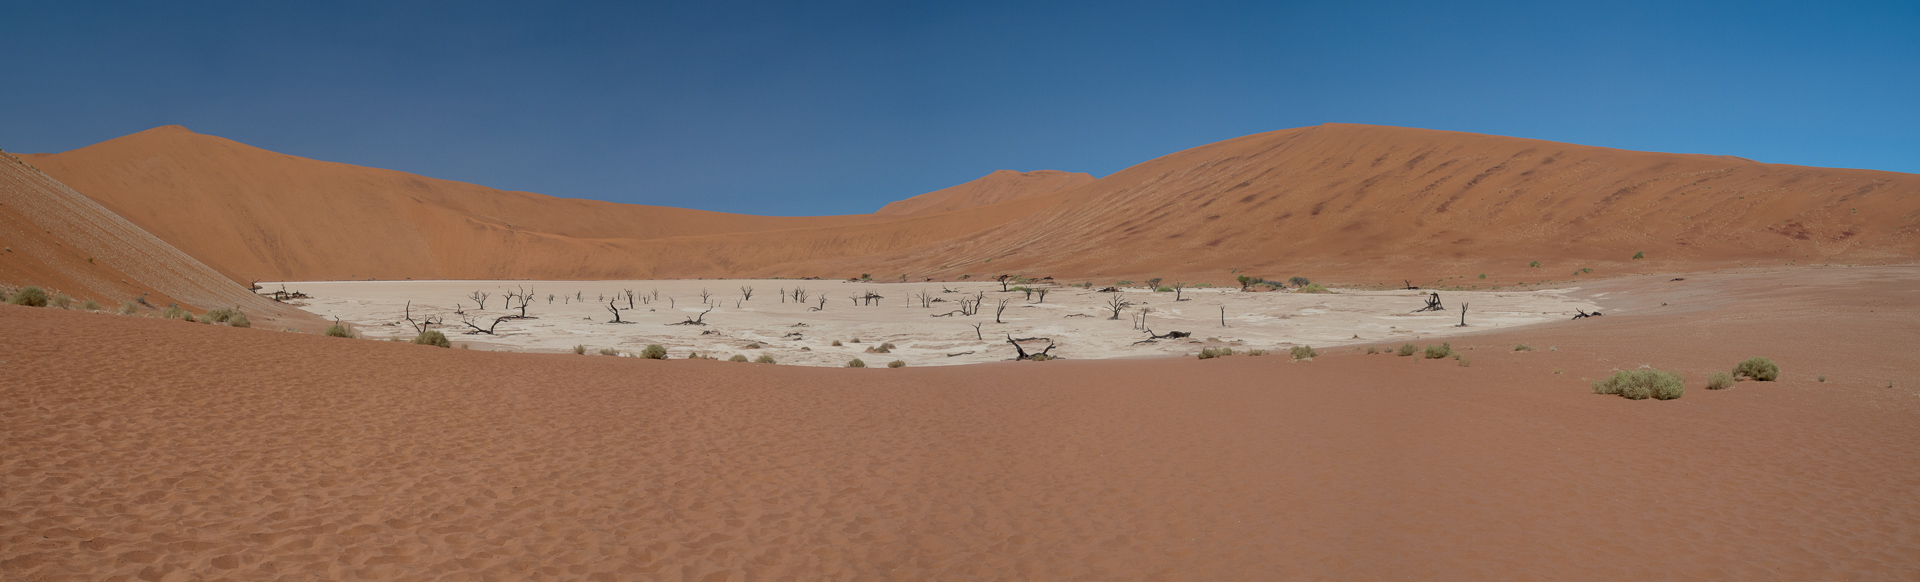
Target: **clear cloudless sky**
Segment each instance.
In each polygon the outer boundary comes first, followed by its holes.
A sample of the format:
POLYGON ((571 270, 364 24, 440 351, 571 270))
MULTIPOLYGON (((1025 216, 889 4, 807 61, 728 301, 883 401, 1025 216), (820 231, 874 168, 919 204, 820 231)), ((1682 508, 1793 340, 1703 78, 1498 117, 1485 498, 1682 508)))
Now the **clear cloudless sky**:
POLYGON ((0 148, 20 152, 63 151, 169 123, 288 154, 552 195, 758 214, 851 214, 1003 169, 1058 169, 1104 175, 1161 155, 1246 134, 1331 122, 1367 123, 1496 134, 1638 150, 1735 155, 1768 162, 1920 173, 1920 1, 1886 2, 919 2, 447 3, 357 2, 6 2, 0 9, 0 148))

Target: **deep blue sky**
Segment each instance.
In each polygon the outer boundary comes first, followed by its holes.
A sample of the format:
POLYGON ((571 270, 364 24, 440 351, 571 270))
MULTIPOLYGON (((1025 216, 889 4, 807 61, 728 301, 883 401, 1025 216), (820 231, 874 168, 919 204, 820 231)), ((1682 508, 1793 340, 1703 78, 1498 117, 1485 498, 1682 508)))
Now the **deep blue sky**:
POLYGON ((997 169, 1085 171, 1099 177, 1166 153, 1251 133, 1329 122, 1369 123, 1489 133, 1640 150, 1737 155, 1762 161, 1920 173, 1920 1, 1857 3, 1514 2, 991 3, 691 3, 551 6, 538 2, 391 5, 386 3, 9 2, 0 6, 0 149, 29 152, 66 150, 169 123, 290 154, 553 195, 762 214, 861 214, 893 200, 959 183, 997 169))

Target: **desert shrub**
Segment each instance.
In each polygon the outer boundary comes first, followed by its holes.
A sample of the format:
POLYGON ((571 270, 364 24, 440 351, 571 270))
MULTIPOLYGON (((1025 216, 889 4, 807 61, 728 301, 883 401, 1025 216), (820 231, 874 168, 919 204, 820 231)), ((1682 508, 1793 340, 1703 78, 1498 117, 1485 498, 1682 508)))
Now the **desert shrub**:
POLYGON ((747 345, 744 349, 762 349, 762 345, 756 342, 747 345))
POLYGON ((1526 344, 1522 343, 1523 344, 1516 344, 1513 351, 1533 351, 1534 348, 1531 347, 1526 344))
POLYGON ((9 300, 9 295, 6 289, 0 286, 0 302, 5 302, 9 300))
POLYGON ((1312 283, 1307 278, 1300 276, 1292 276, 1287 281, 1288 283, 1296 287, 1302 287, 1310 285, 1312 283))
POLYGON ((248 328, 251 324, 250 319, 242 312, 235 308, 227 322, 228 326, 239 328, 248 328))
POLYGON ((97 301, 89 299, 83 303, 82 308, 88 311, 97 311, 101 310, 101 306, 97 301))
POLYGON ((447 337, 442 332, 435 330, 428 330, 417 335, 411 342, 420 345, 428 345, 446 348, 451 348, 451 344, 447 337))
POLYGON ((1775 381, 1779 374, 1778 366, 1768 359, 1763 357, 1754 357, 1741 362, 1733 368, 1732 374, 1736 379, 1745 378, 1761 381, 1775 381))
POLYGON ((1330 293, 1330 290, 1320 284, 1312 283, 1300 287, 1296 289, 1296 292, 1305 293, 1330 293))
POLYGON ((1817 376, 1817 381, 1823 383, 1827 382, 1827 376, 1823 374, 1817 376))
POLYGON ((702 359, 702 357, 699 353, 695 352, 690 352, 686 359, 692 360, 695 359, 702 359))
POLYGON ((906 363, 902 360, 893 360, 887 364, 887 368, 898 368, 905 367, 906 363))
POLYGON ((238 309, 217 308, 206 312, 202 317, 203 320, 219 323, 227 323, 234 327, 249 327, 250 323, 238 309), (241 323, 235 323, 236 317, 241 323))
POLYGON ((325 330, 323 336, 330 337, 351 338, 356 337, 348 328, 341 324, 336 322, 325 330))
POLYGON ((66 309, 70 307, 72 300, 70 296, 63 294, 55 294, 50 301, 50 304, 55 307, 62 309, 66 309))
POLYGON ((1456 354, 1455 358, 1459 366, 1464 367, 1470 367, 1471 363, 1469 359, 1462 355, 1456 354))
POLYGON ((1219 351, 1212 348, 1203 348, 1198 354, 1197 358, 1202 360, 1215 358, 1222 355, 1219 351))
POLYGON ((1290 354, 1293 360, 1309 360, 1317 355, 1317 352, 1310 346, 1303 345, 1290 348, 1290 354))
POLYGON ((770 355, 762 354, 753 361, 757 363, 768 364, 774 364, 777 362, 770 355))
POLYGON ((1173 288, 1166 286, 1162 286, 1155 288, 1155 292, 1173 292, 1173 288))
POLYGON ((1398 356, 1412 356, 1419 349, 1411 343, 1407 343, 1402 345, 1396 352, 1398 356))
POLYGON ((856 358, 849 361, 845 366, 849 368, 862 368, 866 367, 865 363, 861 359, 856 358))
POLYGON ((881 344, 878 349, 884 352, 896 349, 895 345, 889 342, 884 342, 886 343, 881 344))
POLYGON ((1365 353, 1371 355, 1379 353, 1379 348, 1375 346, 1368 346, 1365 353))
POLYGON ((749 362, 749 359, 745 355, 736 354, 728 359, 728 361, 733 362, 749 362))
POLYGON ((8 303, 22 306, 43 307, 47 306, 49 300, 44 290, 34 286, 28 286, 20 289, 8 298, 8 303))
POLYGON ((572 348, 572 352, 576 355, 584 355, 587 350, 586 346, 578 344, 572 348))
POLYGON ((1648 368, 1643 369, 1619 371, 1605 380, 1592 382, 1593 392, 1599 394, 1615 394, 1633 400, 1652 398, 1663 400, 1679 399, 1684 393, 1684 381, 1680 376, 1671 372, 1648 368))
POLYGON ((1645 257, 1644 251, 1640 251, 1635 253, 1631 258, 1635 260, 1644 259, 1645 257))
POLYGON ((833 340, 831 344, 831 346, 838 347, 842 346, 844 344, 838 340, 833 340))
POLYGON ((1251 356, 1261 356, 1266 355, 1267 352, 1265 350, 1257 349, 1251 349, 1246 352, 1246 355, 1251 356))
POLYGON ((133 315, 137 313, 139 309, 139 302, 128 300, 121 305, 117 312, 122 315, 133 315))
POLYGON ((194 320, 191 314, 181 308, 176 304, 170 304, 169 307, 162 311, 161 317, 168 319, 182 319, 190 322, 194 320))
POLYGON ((1447 357, 1453 354, 1449 343, 1444 343, 1439 346, 1428 345, 1424 347, 1424 354, 1427 359, 1438 359, 1447 357))
POLYGON ((1035 354, 1028 359, 1031 361, 1050 361, 1054 357, 1044 354, 1035 354))
POLYGON ((1008 289, 1009 292, 1029 292, 1033 290, 1026 286, 1013 286, 1008 289))
POLYGON ((648 359, 652 359, 663 360, 667 358, 667 351, 663 346, 656 344, 650 344, 641 352, 641 356, 648 359))
POLYGON ((1707 389, 1712 390, 1718 390, 1732 387, 1734 383, 1733 377, 1728 372, 1714 372, 1708 375, 1707 384, 1707 389))
POLYGON ((608 347, 610 348, 603 348, 598 351, 599 355, 608 356, 618 356, 619 354, 618 350, 608 347))
POLYGON ((1540 261, 1531 261, 1528 266, 1532 268, 1537 268, 1541 266, 1540 261))
POLYGON ((1126 286, 1135 284, 1135 282, 1131 280, 1121 280, 1116 282, 1115 286, 1126 286))

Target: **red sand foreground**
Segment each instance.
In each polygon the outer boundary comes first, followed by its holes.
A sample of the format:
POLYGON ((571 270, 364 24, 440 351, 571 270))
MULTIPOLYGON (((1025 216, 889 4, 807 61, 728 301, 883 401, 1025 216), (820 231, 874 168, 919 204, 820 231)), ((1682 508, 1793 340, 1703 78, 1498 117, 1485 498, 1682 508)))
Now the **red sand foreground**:
POLYGON ((988 579, 1857 580, 1920 579, 1920 291, 1920 268, 1883 267, 1621 279, 1588 287, 1621 314, 1455 341, 1472 364, 1331 350, 1311 363, 1291 363, 1283 356, 1156 360, 1023 362, 956 367, 859 370, 468 351, 0 305, 0 577, 9 580, 371 579, 422 580, 869 580, 988 579), (1679 401, 1636 401, 1591 394, 1586 380, 1645 364, 1686 373, 1689 389, 1679 401), (1704 391, 1704 375, 1756 354, 1781 363, 1782 381, 1704 391))

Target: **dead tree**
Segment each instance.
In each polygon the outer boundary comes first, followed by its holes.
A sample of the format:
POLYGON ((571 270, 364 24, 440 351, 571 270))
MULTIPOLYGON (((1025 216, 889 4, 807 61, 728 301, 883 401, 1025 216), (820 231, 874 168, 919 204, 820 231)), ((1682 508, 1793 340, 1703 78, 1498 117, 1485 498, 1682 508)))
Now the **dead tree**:
POLYGON ((1411 285, 1410 280, 1403 280, 1406 290, 1417 290, 1421 287, 1411 285))
POLYGON ((549 294, 547 297, 547 301, 550 305, 553 300, 557 297, 553 294, 549 294))
POLYGON ((709 297, 710 299, 711 293, 707 289, 703 288, 700 293, 703 305, 710 304, 709 297))
POLYGON ((1003 287, 1003 292, 1008 291, 1009 284, 1016 278, 1012 275, 1004 274, 995 278, 1003 287))
POLYGON ((1023 287, 1024 296, 1024 300, 1031 301, 1034 293, 1034 289, 1027 287, 1023 287))
POLYGON ((1043 287, 1035 291, 1039 296, 1037 303, 1044 303, 1045 296, 1049 293, 1049 288, 1043 287))
POLYGON ((634 309, 634 298, 635 294, 632 289, 622 289, 629 303, 629 309, 634 309))
POLYGON ((1442 304, 1437 292, 1431 292, 1427 299, 1424 307, 1413 311, 1413 313, 1432 311, 1438 311, 1447 310, 1442 304))
POLYGON ((877 306, 880 299, 884 299, 884 297, 868 289, 860 299, 867 305, 872 306, 877 306))
POLYGON ((803 287, 795 287, 793 290, 793 296, 796 303, 807 303, 808 299, 808 293, 803 287))
POLYGON ((1116 293, 1120 292, 1119 287, 1115 286, 1100 288, 1097 292, 1108 293, 1116 293))
POLYGON ((622 321, 620 315, 616 302, 618 297, 608 302, 607 308, 613 315, 613 319, 610 323, 620 324, 621 323, 631 323, 622 321))
POLYGON ((1050 338, 1043 338, 1037 337, 1016 339, 1007 334, 1007 342, 1013 346, 1018 354, 1015 360, 1029 360, 1037 356, 1045 356, 1050 359, 1053 358, 1047 353, 1056 346, 1050 338), (1028 354, 1021 345, 1020 342, 1031 341, 1038 341, 1043 340, 1048 341, 1048 346, 1039 352, 1034 354, 1028 354))
POLYGON ((969 324, 976 329, 976 334, 977 340, 984 341, 983 336, 981 332, 981 328, 984 324, 984 322, 980 322, 982 323, 969 324))
POLYGON ((1175 282, 1172 286, 1176 294, 1176 302, 1186 300, 1181 297, 1183 291, 1187 286, 1187 284, 1183 282, 1175 282))
POLYGON ((1117 320, 1122 311, 1135 304, 1124 299, 1124 295, 1118 294, 1111 296, 1105 307, 1111 311, 1113 315, 1108 319, 1113 320, 1117 320))
POLYGON ((828 299, 828 297, 824 294, 817 297, 818 301, 818 307, 809 308, 810 311, 823 311, 828 299))
POLYGON ((442 324, 442 319, 437 316, 426 316, 420 321, 416 322, 411 316, 410 305, 410 301, 405 305, 404 318, 409 324, 416 329, 416 333, 424 333, 429 330, 432 326, 442 324))
POLYGON ((685 321, 676 323, 665 324, 669 326, 690 325, 707 326, 703 321, 704 315, 712 311, 712 307, 702 312, 696 317, 687 317, 685 321))
POLYGON ((1461 317, 1460 323, 1455 327, 1468 327, 1464 320, 1468 309, 1471 304, 1463 302, 1462 304, 1461 317))
POLYGON ((754 291, 754 288, 750 286, 741 286, 740 290, 743 296, 743 300, 751 300, 751 297, 754 291))
POLYGON ((915 298, 921 303, 923 308, 931 308, 931 304, 932 296, 924 290, 921 290, 915 298))
POLYGON ((781 302, 785 304, 787 297, 787 292, 784 287, 779 290, 779 294, 781 298, 781 302))
POLYGON ((1581 318, 1602 316, 1604 314, 1598 311, 1590 313, 1586 312, 1582 309, 1576 308, 1578 315, 1574 316, 1572 319, 1576 320, 1581 318))
POLYGON ((574 300, 584 301, 583 291, 577 290, 575 295, 574 300))
POLYGON ((1224 306, 1220 306, 1220 319, 1222 327, 1230 327, 1226 322, 1224 318, 1224 313, 1225 309, 1224 306))
POLYGON ((1003 323, 1001 317, 1008 304, 1011 299, 1007 298, 1008 299, 1002 299, 998 304, 996 310, 995 323, 1003 323))
POLYGON ((463 322, 474 330, 466 333, 469 335, 480 334, 496 335, 495 330, 500 323, 513 318, 509 316, 500 316, 494 319, 492 323, 486 328, 482 328, 478 326, 473 316, 463 316, 463 322))
MULTIPOLYGON (((519 291, 520 304, 519 307, 520 312, 518 318, 523 319, 529 318, 525 311, 534 297, 534 289, 524 289, 519 291)), ((511 301, 508 307, 511 310, 511 301)))
POLYGON ((1145 307, 1140 310, 1134 320, 1135 329, 1146 330, 1150 331, 1147 321, 1151 311, 1151 307, 1145 307))
POLYGON ((485 310, 485 303, 491 294, 489 294, 478 290, 471 292, 468 297, 476 301, 479 310, 485 310))

